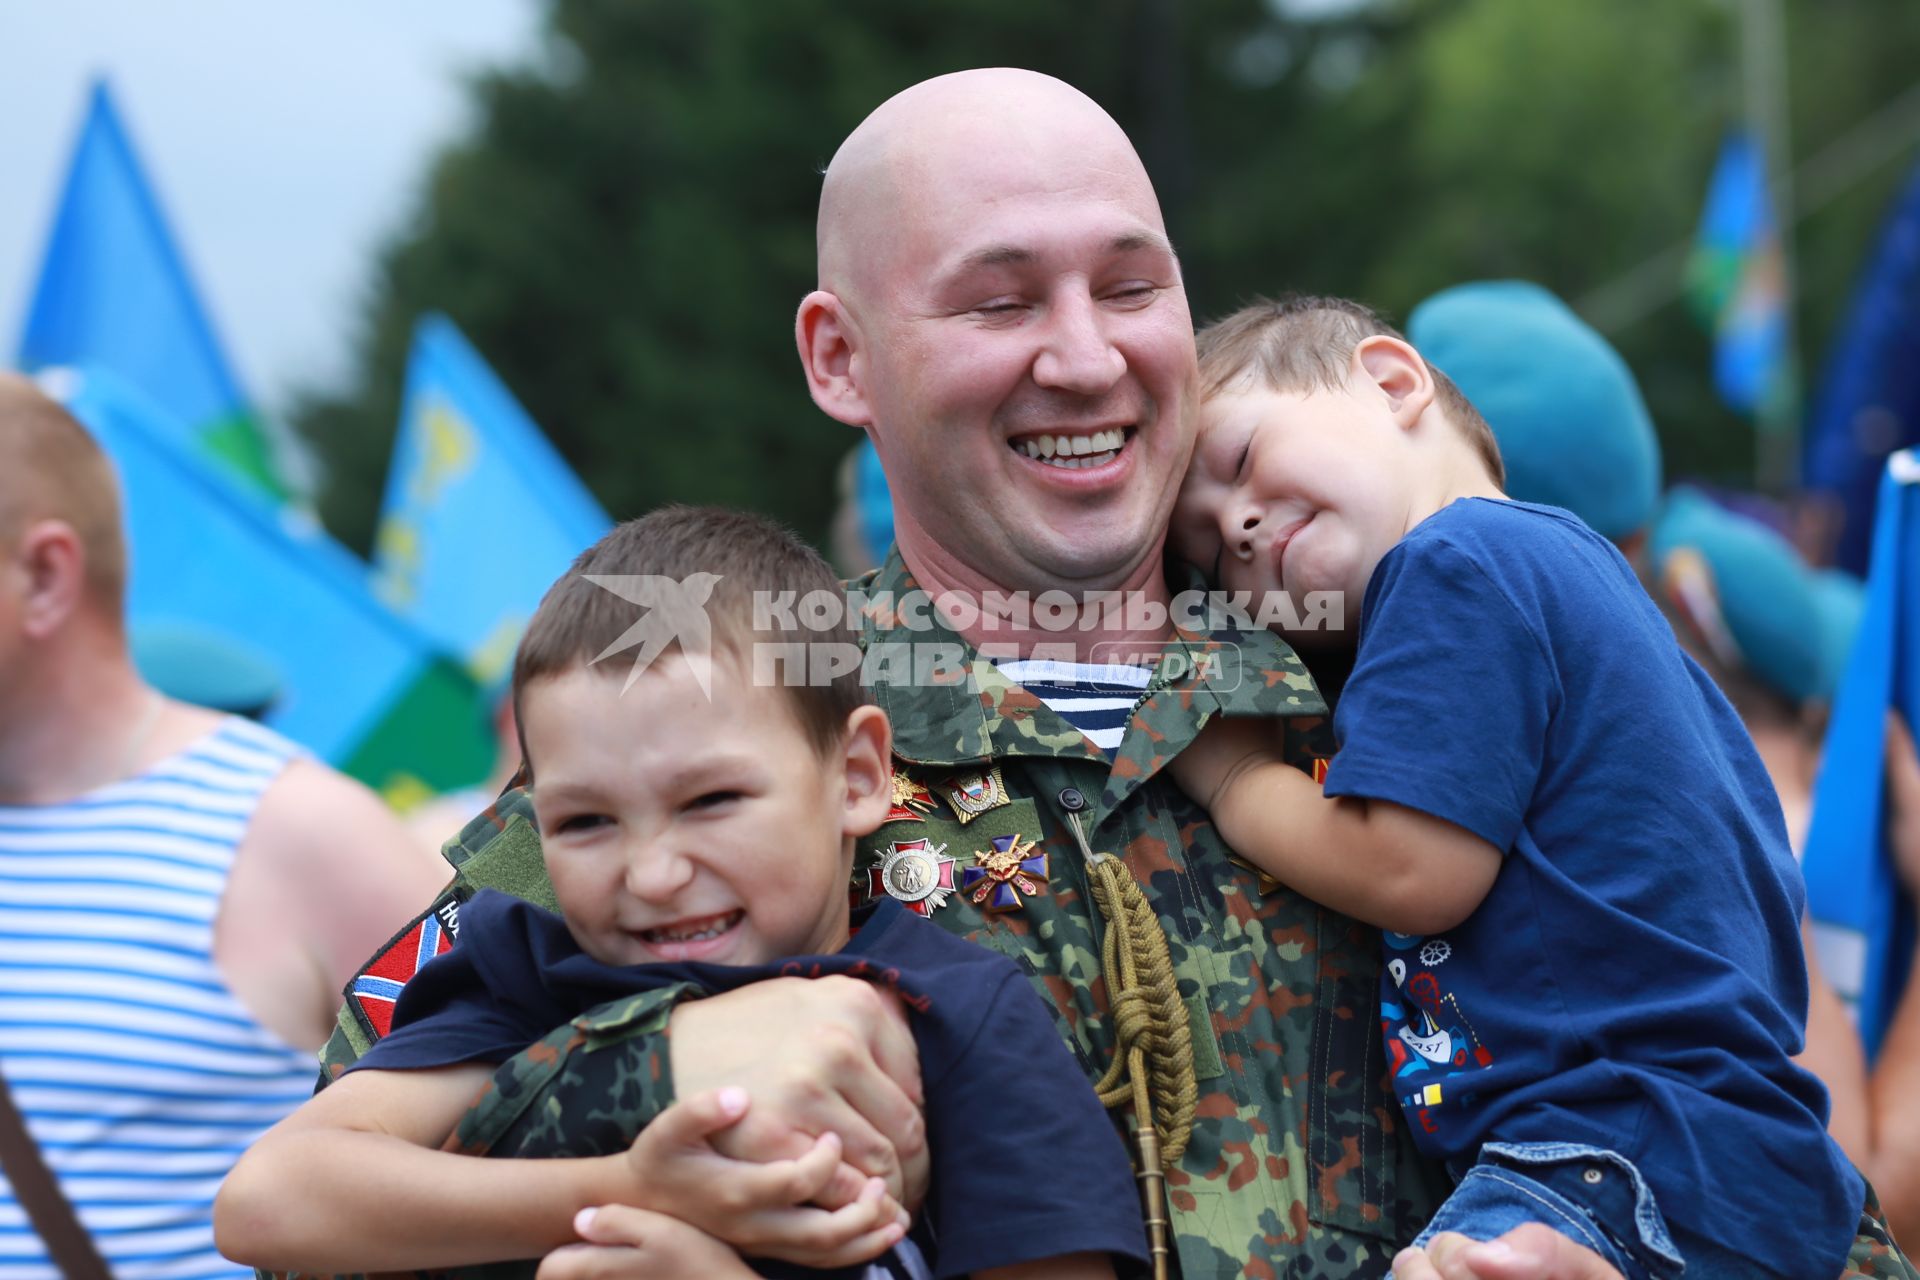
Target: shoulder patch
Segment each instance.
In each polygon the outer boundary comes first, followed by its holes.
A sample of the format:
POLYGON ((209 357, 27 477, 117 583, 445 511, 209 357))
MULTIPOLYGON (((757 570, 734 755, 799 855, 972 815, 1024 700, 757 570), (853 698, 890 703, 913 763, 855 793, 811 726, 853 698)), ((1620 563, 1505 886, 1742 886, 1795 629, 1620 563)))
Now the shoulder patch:
POLYGON ((347 988, 347 1004, 371 1039, 383 1038, 391 1029, 395 1004, 406 981, 433 957, 451 949, 457 930, 459 899, 446 893, 375 955, 347 988))

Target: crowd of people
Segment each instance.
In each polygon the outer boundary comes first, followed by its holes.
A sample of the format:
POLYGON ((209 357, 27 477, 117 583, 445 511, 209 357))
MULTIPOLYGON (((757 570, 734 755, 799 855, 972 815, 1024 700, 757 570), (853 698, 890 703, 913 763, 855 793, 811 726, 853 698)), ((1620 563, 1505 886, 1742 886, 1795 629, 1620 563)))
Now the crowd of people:
MULTIPOLYGON (((1546 291, 1509 281, 1453 288, 1414 309, 1406 334, 1346 299, 1285 297, 1196 330, 1153 189, 1126 135, 1086 96, 1044 75, 992 69, 927 80, 880 105, 840 146, 821 184, 817 288, 799 303, 795 340, 814 404, 869 439, 890 496, 892 548, 825 628, 764 603, 840 594, 833 571, 791 534, 745 514, 673 507, 616 528, 555 583, 523 639, 501 728, 521 769, 433 858, 368 794, 257 725, 162 698, 135 671, 121 614, 124 557, 110 467, 76 421, 25 382, 0 383, 0 966, 0 1069, 61 1195, 33 1206, 10 1156, 0 1277, 78 1274, 46 1217, 66 1210, 117 1277, 399 1271, 587 1276, 1397 1277, 1401 1280, 1916 1276, 1887 1224, 1920 1231, 1916 1008, 1901 1007, 1874 1072, 1804 940, 1796 848, 1857 594, 1808 570, 1782 537, 1689 489, 1662 493, 1657 436, 1631 372, 1601 337, 1546 291), (709 577, 700 628, 633 659, 634 606, 594 581, 709 577), (1205 590, 1320 604, 1267 627, 1178 603, 1205 590), (823 651, 825 676, 771 679, 762 656, 823 651)), ((1920 758, 1898 724, 1890 731, 1891 838, 1906 876, 1920 882, 1920 758)))

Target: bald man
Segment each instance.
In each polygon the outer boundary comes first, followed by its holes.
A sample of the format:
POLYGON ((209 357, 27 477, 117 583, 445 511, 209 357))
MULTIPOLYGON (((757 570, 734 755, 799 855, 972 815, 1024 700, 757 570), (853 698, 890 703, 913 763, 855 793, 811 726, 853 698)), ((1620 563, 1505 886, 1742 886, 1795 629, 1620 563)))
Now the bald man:
MULTIPOLYGON (((894 496, 897 545, 884 567, 854 585, 870 602, 864 638, 875 695, 895 725, 896 812, 860 849, 856 890, 897 895, 935 924, 1013 956, 1056 1008, 1060 1032, 1121 1114, 1152 1116, 1143 1180, 1155 1215, 1170 1211, 1168 1270, 1193 1280, 1242 1276, 1380 1277, 1444 1193, 1444 1178, 1415 1155, 1384 1089, 1377 1006, 1379 936, 1242 867, 1165 768, 1213 715, 1279 717, 1302 768, 1329 754, 1323 703, 1298 659, 1268 632, 1170 626, 1176 588, 1161 559, 1170 505, 1193 445, 1197 374, 1190 313, 1154 192, 1125 134, 1084 94, 1034 73, 998 69, 941 76, 885 102, 844 142, 825 175, 819 225, 819 287, 800 304, 795 339, 815 404, 874 440, 894 496), (1102 960, 1108 919, 1126 912, 1141 972, 1102 960), (1115 1006, 1142 1020, 1144 1070, 1132 1069, 1115 1006), (1156 950, 1178 984, 1153 985, 1156 950)), ((616 1041, 511 1072, 518 1121, 482 1104, 461 1132, 471 1148, 568 1155, 561 1115, 612 1098, 644 1112, 718 1086, 743 1086, 753 1101, 745 1119, 714 1138, 721 1151, 757 1161, 795 1157, 823 1130, 840 1134, 850 1164, 916 1191, 925 1173, 918 1076, 897 1008, 867 985, 834 979, 769 983, 672 1009, 626 1010, 616 1041)), ((1486 1255, 1453 1247, 1407 1261, 1450 1279, 1595 1280, 1618 1275, 1594 1254, 1558 1237, 1486 1255)), ((605 1206, 579 1222, 587 1242, 548 1256, 542 1280, 651 1274, 646 1207, 605 1206)), ((521 792, 470 828, 469 867, 529 810, 521 792)), ((1018 1231, 1017 1188, 1000 1224, 1018 1231)), ((1006 1080, 1005 1106, 1021 1106, 1020 1081, 1006 1080)))
MULTIPOLYGON (((214 1252, 210 1208, 219 1180, 243 1148, 311 1091, 314 1051, 328 1037, 339 992, 356 967, 444 878, 444 864, 419 851, 372 794, 255 724, 168 700, 144 683, 129 658, 123 608, 126 558, 113 470, 89 435, 66 411, 21 378, 0 377, 0 975, 0 1068, 50 1167, 107 1261, 127 1276, 163 1257, 174 1275, 249 1275, 214 1252)), ((20 1278, 59 1274, 7 1188, 0 1188, 0 1270, 20 1278)))

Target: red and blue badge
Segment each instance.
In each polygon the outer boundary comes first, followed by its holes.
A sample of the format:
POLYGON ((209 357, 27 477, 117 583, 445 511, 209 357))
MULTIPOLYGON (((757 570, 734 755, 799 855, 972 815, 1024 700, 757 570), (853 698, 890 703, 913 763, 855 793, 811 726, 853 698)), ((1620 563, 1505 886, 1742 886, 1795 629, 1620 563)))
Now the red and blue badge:
POLYGON ((395 1005, 403 986, 428 960, 451 949, 458 903, 450 899, 437 904, 381 951, 351 983, 347 993, 350 1005, 357 1011, 364 1026, 377 1039, 390 1033, 395 1005))
POLYGON ((1048 876, 1048 856, 1044 851, 1034 854, 1035 840, 1023 840, 1016 834, 991 838, 991 852, 974 851, 975 865, 963 870, 961 889, 976 905, 989 912, 1011 911, 1024 906, 1023 895, 1031 896, 1040 892, 1048 876))

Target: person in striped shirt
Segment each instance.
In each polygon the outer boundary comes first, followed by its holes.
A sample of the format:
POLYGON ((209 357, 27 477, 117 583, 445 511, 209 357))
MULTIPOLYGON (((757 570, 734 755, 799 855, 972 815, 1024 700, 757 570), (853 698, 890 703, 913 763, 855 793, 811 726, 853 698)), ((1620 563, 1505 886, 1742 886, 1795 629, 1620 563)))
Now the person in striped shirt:
MULTIPOLYGON (((215 1252, 211 1204, 224 1173, 251 1142, 312 1092, 315 1051, 330 1031, 339 991, 361 960, 444 881, 444 864, 416 846, 375 796, 258 724, 167 699, 142 680, 130 657, 122 604, 127 561, 112 465, 81 425, 27 380, 0 378, 0 1071, 77 1217, 120 1280, 196 1280, 249 1274, 215 1252)), ((0 1187, 0 1275, 10 1280, 55 1280, 58 1271, 7 1185, 0 1187)))

